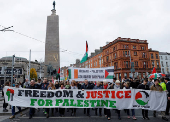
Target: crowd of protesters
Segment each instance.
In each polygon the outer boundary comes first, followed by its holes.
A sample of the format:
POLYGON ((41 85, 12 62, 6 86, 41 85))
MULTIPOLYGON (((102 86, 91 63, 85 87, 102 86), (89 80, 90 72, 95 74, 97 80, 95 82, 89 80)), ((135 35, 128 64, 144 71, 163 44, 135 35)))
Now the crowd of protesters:
MULTIPOLYGON (((142 80, 134 79, 130 78, 120 81, 115 78, 114 78, 112 83, 108 82, 105 80, 102 82, 94 82, 86 80, 81 82, 71 81, 61 81, 59 82, 57 81, 54 83, 50 81, 49 82, 47 78, 44 78, 42 82, 40 78, 36 83, 34 80, 29 81, 27 80, 21 84, 22 83, 16 83, 12 86, 14 86, 17 88, 39 89, 46 90, 65 89, 79 89, 83 90, 102 89, 116 89, 114 90, 123 89, 140 89, 147 90, 162 91, 166 91, 167 93, 167 106, 166 111, 161 111, 161 115, 163 120, 168 121, 168 120, 165 115, 169 115, 170 99, 170 83, 169 78, 150 79, 146 78, 142 80)), ((76 116, 76 112, 77 108, 47 108, 43 109, 43 111, 47 118, 49 118, 49 116, 54 116, 54 112, 59 112, 59 116, 61 117, 65 116, 65 111, 70 112, 71 116, 76 116)), ((109 121, 111 118, 111 109, 108 109, 104 108, 104 111, 102 111, 102 108, 92 108, 94 111, 95 109, 95 115, 98 116, 98 114, 101 118, 103 112, 106 117, 109 121)), ((123 110, 123 111, 127 113, 127 118, 130 119, 130 112, 133 120, 134 120, 138 119, 135 116, 135 110, 133 109, 130 110, 128 109, 123 110)), ((142 109, 142 113, 143 119, 145 119, 149 120, 148 114, 148 110, 142 109)), ((84 114, 85 114, 90 117, 91 116, 91 108, 86 108, 84 108, 84 114)), ((34 116, 35 112, 35 108, 30 108, 29 115, 29 119, 30 119, 34 116)), ((9 119, 15 118, 15 106, 12 106, 12 115, 9 119)), ((121 116, 120 112, 121 110, 115 110, 115 113, 117 113, 118 119, 121 120, 121 116)), ((6 104, 4 99, 4 101, 3 108, 5 113, 7 111, 6 106, 7 108, 7 102, 6 104)), ((4 86, 10 86, 10 82, 6 82, 4 86)), ((21 108, 17 106, 21 115, 22 115, 21 108)), ((156 117, 156 111, 153 112, 153 117, 156 117)), ((41 109, 37 109, 38 112, 41 109)), ((1 94, 4 95, 4 94, 5 93, 1 94)))

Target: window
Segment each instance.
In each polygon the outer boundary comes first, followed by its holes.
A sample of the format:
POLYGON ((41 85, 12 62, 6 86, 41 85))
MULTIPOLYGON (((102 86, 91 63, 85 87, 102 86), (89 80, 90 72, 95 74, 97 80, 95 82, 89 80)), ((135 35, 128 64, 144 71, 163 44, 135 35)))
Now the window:
POLYGON ((143 68, 146 68, 146 62, 143 62, 143 68))
POLYGON ((94 63, 94 68, 95 66, 95 61, 94 63))
POLYGON ((145 73, 143 73, 143 77, 145 78, 145 73))
POLYGON ((135 63, 135 67, 138 66, 138 62, 136 60, 135 63))
POLYGON ((168 60, 166 55, 165 60, 168 60))
POLYGON ((126 61, 126 68, 128 68, 128 61, 126 61))
POLYGON ((166 67, 170 67, 168 65, 168 62, 166 62, 166 67))
POLYGON ((114 52, 115 48, 115 46, 113 49, 114 52))
POLYGON ((134 52, 134 55, 137 55, 137 52, 134 52))
POLYGON ((162 59, 163 59, 162 55, 161 58, 162 59))
POLYGON ((142 53, 142 58, 146 58, 146 53, 142 53))
POLYGON ((154 61, 152 61, 152 67, 154 67, 154 61))
POLYGON ((115 54, 115 60, 116 58, 116 52, 115 54))
POLYGON ((169 68, 167 68, 167 72, 169 75, 169 68))
POLYGON ((157 68, 159 68, 159 61, 157 61, 157 68))
POLYGON ((96 62, 96 67, 97 65, 97 60, 96 62))
POLYGON ((146 48, 142 46, 141 49, 142 50, 144 50, 146 48))
POLYGON ((92 62, 91 64, 91 69, 92 67, 92 62))
POLYGON ((152 53, 151 55, 151 59, 153 59, 154 58, 152 53))
POLYGON ((127 48, 128 50, 128 46, 127 44, 127 48))
POLYGON ((102 60, 102 65, 103 63, 103 58, 102 60))
POLYGON ((109 56, 107 56, 106 59, 107 63, 109 59, 109 56))
POLYGON ((163 62, 162 60, 161 62, 161 66, 164 67, 163 62))
POLYGON ((89 63, 89 67, 90 69, 90 65, 89 63))
POLYGON ((162 73, 165 74, 164 68, 162 68, 162 73))
POLYGON ((124 73, 124 77, 127 77, 127 73, 124 73))
POLYGON ((136 46, 133 46, 133 49, 136 49, 136 46))
POLYGON ((158 54, 156 54, 156 59, 158 59, 158 54))

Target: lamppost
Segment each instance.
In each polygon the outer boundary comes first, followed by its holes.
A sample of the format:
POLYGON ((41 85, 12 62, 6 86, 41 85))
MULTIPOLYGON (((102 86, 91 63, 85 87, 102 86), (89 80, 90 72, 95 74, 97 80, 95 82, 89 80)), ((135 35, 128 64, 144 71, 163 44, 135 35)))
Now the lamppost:
POLYGON ((4 65, 4 84, 6 81, 6 68, 8 67, 5 67, 9 64, 6 62, 1 63, 4 65))

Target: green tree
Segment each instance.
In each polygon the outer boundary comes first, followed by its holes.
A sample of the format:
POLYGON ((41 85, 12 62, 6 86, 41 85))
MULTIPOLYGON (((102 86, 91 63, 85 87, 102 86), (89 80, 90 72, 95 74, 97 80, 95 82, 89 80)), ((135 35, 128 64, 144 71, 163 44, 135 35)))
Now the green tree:
POLYGON ((37 73, 35 69, 36 68, 31 68, 30 71, 30 77, 31 81, 32 79, 36 79, 34 80, 37 81, 37 73))

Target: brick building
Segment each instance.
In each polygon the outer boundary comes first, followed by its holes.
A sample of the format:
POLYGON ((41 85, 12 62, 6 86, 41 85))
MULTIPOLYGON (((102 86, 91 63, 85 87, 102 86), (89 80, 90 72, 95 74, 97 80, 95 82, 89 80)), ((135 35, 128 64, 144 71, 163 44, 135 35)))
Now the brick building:
POLYGON ((105 67, 114 66, 114 72, 115 76, 117 79, 121 79, 125 77, 129 77, 133 75, 133 77, 137 77, 141 78, 146 76, 146 75, 150 74, 153 68, 154 65, 157 71, 157 72, 161 72, 159 58, 159 52, 151 49, 148 49, 148 44, 147 40, 132 39, 128 38, 124 38, 118 37, 118 38, 102 47, 100 47, 100 50, 95 50, 95 52, 93 53, 91 53, 91 55, 86 62, 82 63, 82 64, 76 60, 76 64, 69 65, 74 67, 89 68, 96 68, 105 67), (130 68, 131 70, 131 63, 129 62, 134 62, 134 65, 135 73, 131 74, 130 68))

